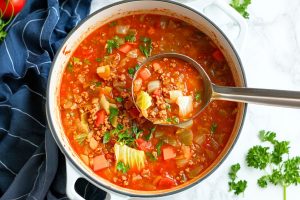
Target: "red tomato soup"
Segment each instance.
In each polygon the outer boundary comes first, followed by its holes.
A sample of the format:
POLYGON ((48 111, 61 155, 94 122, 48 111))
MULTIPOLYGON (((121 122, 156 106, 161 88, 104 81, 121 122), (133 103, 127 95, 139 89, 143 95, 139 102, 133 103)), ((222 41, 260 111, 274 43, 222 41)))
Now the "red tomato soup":
MULTIPOLYGON (((131 96, 132 79, 141 62, 145 61, 147 57, 163 52, 175 51, 189 56, 201 64, 213 82, 219 85, 234 86, 233 76, 228 65, 221 52, 213 42, 204 34, 194 27, 180 20, 165 16, 148 14, 150 15, 133 15, 121 18, 100 27, 81 42, 70 59, 63 74, 59 97, 61 118, 65 132, 72 146, 84 163, 88 166, 98 175, 122 187, 138 190, 157 190, 175 187, 192 179, 208 168, 224 148, 232 131, 236 120, 237 104, 232 102, 218 101, 213 102, 196 118, 180 127, 155 125, 145 119, 135 106, 131 96)), ((194 102, 201 104, 201 87, 195 87, 182 96, 191 96, 194 102)), ((181 73, 182 68, 172 68, 172 73, 181 73)), ((191 71, 186 74, 192 79, 198 76, 191 71)), ((170 90, 167 83, 162 83, 165 89, 170 90)), ((155 79, 155 75, 149 76, 149 80, 155 79)), ((170 65, 173 61, 165 61, 170 65)), ((149 75, 145 72, 144 77, 149 75)), ((168 72, 163 72, 166 76, 168 72)))

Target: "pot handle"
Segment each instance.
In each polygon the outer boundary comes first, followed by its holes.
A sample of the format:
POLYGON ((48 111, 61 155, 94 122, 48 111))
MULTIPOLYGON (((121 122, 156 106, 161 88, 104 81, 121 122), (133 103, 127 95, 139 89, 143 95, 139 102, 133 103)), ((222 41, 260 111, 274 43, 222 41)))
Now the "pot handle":
POLYGON ((234 45, 238 50, 242 50, 242 48, 246 38, 246 34, 248 29, 248 26, 246 20, 233 8, 226 2, 223 0, 212 0, 202 1, 196 0, 185 4, 199 11, 202 13, 204 13, 205 8, 210 6, 213 5, 217 7, 225 13, 235 22, 236 22, 239 28, 239 33, 237 37, 233 38, 234 44, 234 45))
POLYGON ((69 199, 74 200, 86 200, 78 194, 75 189, 75 184, 78 179, 82 177, 83 177, 75 168, 71 162, 66 159, 66 193, 69 199))
MULTIPOLYGON (((72 200, 85 200, 84 198, 77 193, 74 187, 76 182, 79 178, 83 178, 83 175, 75 168, 71 162, 66 159, 66 193, 68 198, 72 200)), ((108 190, 105 190, 107 193, 105 200, 128 200, 131 198, 128 196, 126 196, 112 192, 108 190)))

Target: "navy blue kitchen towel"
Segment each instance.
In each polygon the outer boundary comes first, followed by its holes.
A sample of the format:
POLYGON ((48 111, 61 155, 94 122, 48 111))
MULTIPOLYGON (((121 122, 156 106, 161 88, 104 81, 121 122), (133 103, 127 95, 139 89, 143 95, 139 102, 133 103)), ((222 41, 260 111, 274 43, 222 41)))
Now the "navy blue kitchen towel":
MULTIPOLYGON (((65 192, 66 177, 65 172, 64 158, 55 143, 47 126, 45 114, 45 98, 47 79, 53 57, 69 31, 78 24, 79 21, 88 15, 90 8, 91 0, 27 0, 26 6, 21 13, 17 15, 7 28, 8 34, 5 40, 0 45, 0 200, 17 200, 30 199, 34 200, 51 199, 67 199, 65 192)), ((101 199, 105 194, 86 182, 84 182, 79 185, 78 191, 87 199, 101 199)))

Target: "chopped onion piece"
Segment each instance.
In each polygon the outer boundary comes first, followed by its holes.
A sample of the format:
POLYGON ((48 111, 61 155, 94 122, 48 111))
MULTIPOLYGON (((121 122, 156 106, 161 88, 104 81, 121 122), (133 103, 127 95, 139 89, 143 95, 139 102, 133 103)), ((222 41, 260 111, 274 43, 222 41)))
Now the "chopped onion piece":
POLYGON ((187 115, 191 112, 192 112, 193 108, 193 100, 192 96, 180 96, 178 97, 176 102, 179 107, 179 116, 183 117, 187 115))
POLYGON ((126 34, 127 34, 130 27, 129 25, 120 25, 116 26, 116 33, 125 35, 126 34))
POLYGON ((127 57, 133 58, 137 58, 138 56, 138 50, 136 49, 134 49, 132 50, 127 53, 127 57))
POLYGON ((106 98, 105 95, 102 94, 100 98, 100 107, 105 110, 105 111, 108 115, 110 113, 109 108, 110 104, 106 98))
POLYGON ((170 98, 170 103, 175 103, 177 100, 179 96, 183 96, 182 91, 178 90, 171 90, 170 92, 169 90, 170 98))
POLYGON ((161 82, 158 80, 154 80, 156 81, 150 81, 148 84, 148 93, 151 93, 157 89, 159 89, 161 86, 161 82))

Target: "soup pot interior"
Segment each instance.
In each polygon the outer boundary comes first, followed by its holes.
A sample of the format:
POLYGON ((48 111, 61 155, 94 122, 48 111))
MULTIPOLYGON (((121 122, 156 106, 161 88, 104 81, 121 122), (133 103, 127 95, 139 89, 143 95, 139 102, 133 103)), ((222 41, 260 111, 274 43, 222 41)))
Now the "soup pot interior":
POLYGON ((51 71, 48 84, 47 101, 47 108, 48 122, 54 137, 58 145, 66 157, 83 175, 86 178, 100 188, 131 196, 158 196, 175 193, 191 186, 202 180, 215 170, 229 152, 237 138, 240 129, 242 124, 245 108, 245 104, 239 104, 239 107, 236 122, 232 133, 226 146, 214 162, 204 171, 197 177, 183 184, 171 189, 152 191, 138 191, 124 188, 114 184, 103 178, 98 176, 88 167, 83 163, 79 157, 73 150, 64 133, 59 110, 59 90, 63 72, 69 60, 76 48, 85 37, 101 26, 120 17, 135 14, 141 14, 146 13, 166 15, 180 19, 193 25, 210 37, 221 50, 230 66, 237 86, 245 86, 245 81, 240 60, 231 43, 221 31, 208 19, 190 8, 184 6, 173 2, 163 1, 129 1, 125 2, 120 2, 103 8, 90 16, 82 22, 69 34, 64 43, 56 55, 51 71))

